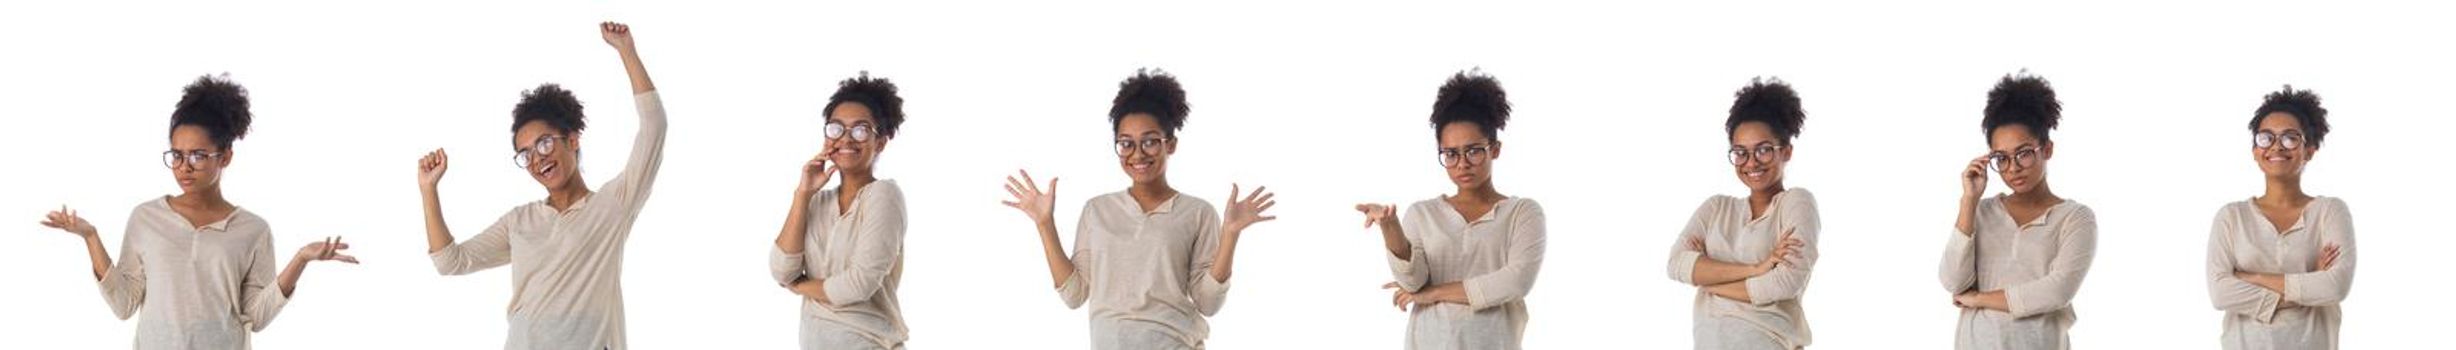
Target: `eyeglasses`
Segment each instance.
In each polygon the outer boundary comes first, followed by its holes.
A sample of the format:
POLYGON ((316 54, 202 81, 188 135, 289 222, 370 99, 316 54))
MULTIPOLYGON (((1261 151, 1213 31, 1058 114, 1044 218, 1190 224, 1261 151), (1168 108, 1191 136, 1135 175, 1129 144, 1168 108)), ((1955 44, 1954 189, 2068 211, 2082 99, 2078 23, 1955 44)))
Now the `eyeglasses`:
POLYGON ((2253 145, 2257 148, 2265 149, 2276 145, 2280 145, 2287 150, 2292 150, 2297 149, 2302 146, 2305 140, 2305 135, 2300 132, 2273 133, 2264 131, 2253 133, 2253 145))
POLYGON ((2025 169, 2036 165, 2038 152, 2036 147, 2023 147, 2008 155, 2001 152, 1990 153, 1987 157, 1990 170, 2002 172, 2016 165, 2025 169))
POLYGON ((1461 164, 1472 165, 1481 164, 1489 159, 1490 146, 1485 144, 1475 144, 1463 147, 1453 148, 1440 148, 1437 153, 1440 164, 1444 167, 1453 167, 1461 164))
POLYGON ((1165 137, 1155 137, 1153 138, 1131 139, 1121 139, 1114 141, 1114 147, 1117 154, 1122 157, 1131 155, 1138 150, 1147 154, 1158 154, 1162 152, 1162 146, 1173 138, 1165 137))
POLYGON ((558 143, 562 140, 562 136, 551 135, 538 138, 530 147, 517 149, 513 158, 514 163, 517 167, 526 168, 533 164, 535 160, 546 156, 554 151, 558 143))
POLYGON ((1772 161, 1776 153, 1785 147, 1769 144, 1760 144, 1752 150, 1735 146, 1728 151, 1728 160, 1734 165, 1739 165, 1744 163, 1749 159, 1753 158, 1760 163, 1767 163, 1772 161))
POLYGON ((829 139, 839 139, 844 138, 849 135, 853 142, 865 142, 871 139, 874 133, 873 127, 868 124, 858 124, 848 127, 843 124, 834 122, 828 122, 823 129, 824 136, 829 139))
POLYGON ((200 150, 196 151, 184 152, 176 150, 169 150, 162 153, 164 165, 169 168, 177 169, 182 165, 202 164, 207 161, 214 160, 218 160, 222 155, 218 152, 200 150))

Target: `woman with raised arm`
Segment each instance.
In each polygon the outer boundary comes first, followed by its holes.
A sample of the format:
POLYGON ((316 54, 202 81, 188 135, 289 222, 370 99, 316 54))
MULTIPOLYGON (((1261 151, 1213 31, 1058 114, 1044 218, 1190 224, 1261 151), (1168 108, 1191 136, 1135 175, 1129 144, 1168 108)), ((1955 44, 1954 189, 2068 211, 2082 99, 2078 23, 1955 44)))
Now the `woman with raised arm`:
POLYGON ((1393 305, 1410 313, 1405 348, 1424 350, 1461 349, 1520 349, 1529 315, 1524 298, 1532 288, 1544 257, 1546 242, 1546 215, 1536 200, 1504 195, 1493 186, 1493 172, 1503 147, 1497 136, 1509 120, 1511 108, 1497 79, 1478 71, 1456 73, 1439 89, 1431 116, 1439 163, 1456 188, 1455 192, 1412 203, 1401 217, 1393 204, 1359 204, 1355 208, 1364 214, 1366 227, 1379 226, 1387 259, 1395 280, 1383 286, 1393 291, 1393 305))
POLYGON ((1236 246, 1244 228, 1276 217, 1261 214, 1275 204, 1274 195, 1258 188, 1240 198, 1241 187, 1232 184, 1229 207, 1224 217, 1208 201, 1176 191, 1166 179, 1168 161, 1182 140, 1176 137, 1190 111, 1184 90, 1175 77, 1156 70, 1141 70, 1123 82, 1109 112, 1118 164, 1133 182, 1123 191, 1096 196, 1086 202, 1078 222, 1072 255, 1062 247, 1053 216, 1058 179, 1053 177, 1043 188, 1025 171, 1008 178, 1007 189, 1014 198, 1003 203, 1031 217, 1040 240, 1055 290, 1070 309, 1090 303, 1090 342, 1093 349, 1202 349, 1210 332, 1206 318, 1219 312, 1227 296, 1236 246))
POLYGON ((47 215, 43 225, 75 234, 84 240, 101 293, 116 316, 123 320, 142 312, 132 347, 139 349, 249 349, 251 332, 263 331, 285 306, 310 261, 338 261, 355 264, 356 258, 338 252, 349 247, 335 238, 308 244, 293 255, 277 275, 273 240, 268 221, 226 200, 221 187, 222 174, 235 158, 234 142, 246 136, 253 118, 246 89, 224 77, 204 76, 185 87, 185 93, 170 116, 169 149, 161 155, 182 193, 145 202, 135 207, 126 223, 120 256, 116 265, 105 248, 95 226, 65 207, 47 215))
POLYGON ((632 226, 644 206, 660 166, 666 133, 666 118, 661 101, 634 48, 628 26, 610 22, 599 24, 603 39, 619 53, 628 74, 641 122, 624 169, 594 192, 582 179, 578 160, 586 120, 573 93, 549 83, 527 91, 513 112, 512 161, 547 191, 547 198, 515 207, 470 240, 456 242, 442 216, 437 186, 448 168, 448 157, 441 148, 420 159, 419 172, 430 257, 442 275, 462 275, 510 264, 515 293, 510 305, 506 349, 626 349, 621 281, 623 252, 632 226))
POLYGON ((1988 95, 1981 126, 1991 151, 1968 162, 1960 174, 1963 191, 1954 228, 1941 260, 1940 281, 1960 311, 1955 342, 1955 349, 2070 349, 2067 333, 2077 317, 2070 304, 2094 258, 2097 228, 2094 212, 2079 202, 2056 196, 2048 186, 2046 170, 2056 148, 2048 134, 2060 121, 2060 104, 2047 80, 2025 73, 2003 77, 1988 95), (2012 193, 1981 198, 1991 170, 2012 193))
POLYGON ((2303 170, 2315 156, 2330 128, 2318 96, 2308 90, 2296 90, 2289 86, 2266 96, 2248 125, 2252 134, 2251 155, 2266 180, 2265 194, 2222 206, 2215 216, 2208 244, 2206 276, 2213 307, 2225 313, 2220 344, 2228 350, 2337 349, 2341 319, 2339 304, 2350 291, 2356 262, 2353 222, 2347 204, 2340 198, 2306 194, 2301 187, 2303 170))
POLYGON ((800 297, 800 345, 806 349, 902 349, 907 335, 895 292, 900 282, 906 218, 903 194, 895 181, 878 179, 874 167, 878 157, 898 131, 904 116, 896 85, 885 79, 864 74, 841 82, 824 109, 823 148, 803 165, 800 180, 771 254, 770 270, 776 282, 800 297), (824 189, 834 176, 843 179, 835 189, 824 189))
POLYGON ((1814 197, 1807 189, 1784 187, 1785 167, 1795 151, 1792 142, 1802 130, 1805 115, 1796 92, 1784 82, 1758 80, 1739 90, 1724 125, 1729 144, 1728 157, 1738 181, 1750 190, 1746 198, 1716 194, 1701 204, 1672 246, 1668 272, 1673 280, 1698 288, 1693 305, 1693 340, 1695 349, 1799 349, 1811 344, 1811 334, 1801 301, 1817 257, 1816 242, 1821 227, 1814 197))

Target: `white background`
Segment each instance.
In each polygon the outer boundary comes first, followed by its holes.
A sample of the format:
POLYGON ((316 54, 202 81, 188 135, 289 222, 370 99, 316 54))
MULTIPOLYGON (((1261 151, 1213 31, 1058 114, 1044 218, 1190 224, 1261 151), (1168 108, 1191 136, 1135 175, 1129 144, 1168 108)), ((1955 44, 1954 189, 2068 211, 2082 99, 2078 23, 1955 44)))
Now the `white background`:
POLYGON ((1477 65, 1500 77, 1517 107, 1496 176, 1502 192, 1541 200, 1550 212, 1550 252, 1531 303, 1528 348, 1677 348, 1689 343, 1691 288, 1664 277, 1665 251, 1700 199, 1743 192, 1724 161, 1723 122, 1732 92, 1753 76, 1776 75, 1798 86, 1810 115, 1787 184, 1812 189, 1823 202, 1823 260, 1806 302, 1819 349, 1948 348, 1955 312, 1934 276, 1958 192, 1953 174, 1984 149, 1977 125, 1985 91, 2002 75, 2027 68, 2052 80, 2067 109, 2049 176, 2058 193, 2093 206, 2102 218, 2098 257, 2077 304, 2076 348, 2214 348, 2221 314, 2209 306, 2200 270, 2211 213, 2261 190, 2244 126, 2261 95, 2289 82, 2324 95, 2336 129, 2306 175, 2310 192, 2343 197, 2355 208, 2363 273, 2344 308, 2346 349, 2433 345, 2446 326, 2442 258, 2451 232, 2429 219, 2449 213, 2441 137, 2451 126, 2446 9, 2328 2, 2013 6, 1960 4, 1618 5, 1247 2, 1211 4, 824 3, 820 4, 446 1, 159 4, 15 2, 0 7, 0 149, 6 149, 0 217, 22 219, 0 233, 0 348, 123 348, 136 323, 109 317, 75 237, 34 224, 62 203, 83 210, 116 250, 128 207, 177 190, 158 160, 179 88, 200 74, 229 72, 252 91, 258 123, 225 176, 231 200, 273 221, 282 251, 328 235, 345 235, 366 265, 315 264, 280 319, 256 337, 259 348, 474 349, 500 346, 510 288, 504 271, 442 278, 426 259, 412 161, 439 146, 457 156, 443 190, 449 221, 466 238, 506 209, 544 195, 509 163, 509 111, 523 88, 562 82, 588 104, 586 179, 605 182, 618 170, 636 124, 619 63, 591 26, 604 18, 629 22, 672 116, 667 163, 625 255, 630 344, 640 348, 784 348, 795 342, 795 298, 768 281, 764 265, 798 167, 819 145, 820 108, 837 81, 864 69, 902 85, 910 119, 882 157, 881 176, 900 180, 912 213, 902 298, 916 348, 1081 348, 1087 316, 1058 302, 1026 217, 999 205, 1001 177, 1020 167, 1065 178, 1057 217, 1071 221, 1084 198, 1126 187, 1109 149, 1105 113, 1118 81, 1144 65, 1181 75, 1194 108, 1170 177, 1177 188, 1220 205, 1231 182, 1267 185, 1280 194, 1279 221, 1256 225, 1243 240, 1229 306, 1214 319, 1209 346, 1225 349, 1399 348, 1405 316, 1389 307, 1379 240, 1349 207, 1359 201, 1407 203, 1452 191, 1435 162, 1427 109, 1443 77, 1477 65))

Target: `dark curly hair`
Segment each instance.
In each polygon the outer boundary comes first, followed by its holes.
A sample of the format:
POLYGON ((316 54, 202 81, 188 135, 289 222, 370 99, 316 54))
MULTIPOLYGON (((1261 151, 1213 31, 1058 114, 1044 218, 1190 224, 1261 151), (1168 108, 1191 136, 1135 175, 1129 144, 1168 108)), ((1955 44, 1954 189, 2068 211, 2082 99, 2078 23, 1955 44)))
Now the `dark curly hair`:
POLYGON ((2049 130, 2056 128, 2060 120, 2061 106, 2050 83, 2043 78, 2024 72, 2003 77, 1989 93, 1982 123, 1982 131, 1992 143, 1992 132, 1999 127, 2018 124, 2026 126, 2032 135, 2043 142, 2051 142, 2049 130))
POLYGON ((2321 98, 2310 90, 2296 90, 2290 85, 2286 85, 2279 91, 2267 94, 2262 105, 2258 108, 2249 123, 2250 131, 2257 132, 2262 121, 2271 113, 2282 112, 2294 115, 2310 144, 2315 147, 2320 145, 2325 135, 2331 130, 2326 118, 2328 111, 2321 106, 2321 98))
POLYGON ((1186 100, 1186 92, 1175 77, 1158 69, 1145 68, 1137 70, 1136 74, 1122 81, 1108 116, 1114 132, 1126 115, 1140 113, 1152 116, 1166 136, 1173 138, 1176 131, 1181 130, 1191 107, 1186 100))
POLYGON ((1791 86, 1777 78, 1754 78, 1749 84, 1735 93, 1735 98, 1725 125, 1727 137, 1736 131, 1737 127, 1746 122, 1762 122, 1770 129, 1778 141, 1787 146, 1803 130, 1805 114, 1801 106, 1801 100, 1791 86))
POLYGON ((904 119, 902 108, 903 101, 898 95, 898 87, 885 78, 872 78, 867 71, 862 71, 859 76, 840 81, 838 90, 831 96, 823 112, 827 116, 832 116, 837 107, 846 102, 856 103, 869 108, 879 135, 891 138, 895 136, 899 126, 904 119))
POLYGON ((513 123, 511 129, 516 133, 524 125, 532 121, 541 121, 561 132, 566 134, 585 130, 586 118, 583 112, 583 106, 571 92, 554 83, 547 83, 522 93, 521 101, 515 106, 513 123))
POLYGON ((251 128, 252 116, 247 89, 232 81, 226 74, 220 76, 210 75, 202 76, 184 87, 184 92, 171 117, 170 129, 174 131, 181 126, 196 126, 205 130, 214 146, 227 150, 237 140, 245 137, 251 128))
POLYGON ((1478 70, 1457 73, 1448 79, 1440 88, 1433 106, 1430 122, 1437 138, 1444 125, 1455 122, 1467 122, 1476 124, 1486 137, 1498 142, 1497 132, 1505 128, 1512 111, 1504 91, 1497 79, 1478 70))

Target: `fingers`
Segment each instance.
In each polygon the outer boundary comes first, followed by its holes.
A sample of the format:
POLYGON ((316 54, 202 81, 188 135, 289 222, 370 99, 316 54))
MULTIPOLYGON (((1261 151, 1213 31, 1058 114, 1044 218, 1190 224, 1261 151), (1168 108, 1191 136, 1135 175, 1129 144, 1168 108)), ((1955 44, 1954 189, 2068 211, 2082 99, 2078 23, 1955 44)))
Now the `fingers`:
POLYGON ((1264 212, 1275 206, 1276 202, 1274 201, 1265 201, 1259 206, 1255 210, 1256 213, 1264 212))
POLYGON ((1008 191, 1013 194, 1019 199, 1027 198, 1022 191, 1023 189, 1028 188, 1026 184, 1020 181, 1014 176, 1010 176, 1006 178, 1008 191))
MULTIPOLYGON (((1011 194, 1015 199, 1020 200, 1024 199, 1025 197, 1022 193, 1017 190, 1015 185, 1011 184, 1005 186, 1005 190, 1011 194)), ((1012 201, 1008 201, 1008 203, 1013 203, 1012 201)))
MULTIPOLYGON (((1037 183, 1028 172, 1027 170, 1019 170, 1019 173, 1022 178, 1028 192, 1037 193, 1043 193, 1037 188, 1037 183)), ((1052 185, 1054 188, 1054 179, 1052 185)))
POLYGON ((1400 285, 1394 281, 1390 282, 1384 284, 1381 288, 1384 289, 1396 289, 1400 287, 1400 285))
POLYGON ((1010 201, 1001 201, 1001 203, 1009 207, 1013 208, 1022 209, 1022 206, 1020 202, 1010 201))

